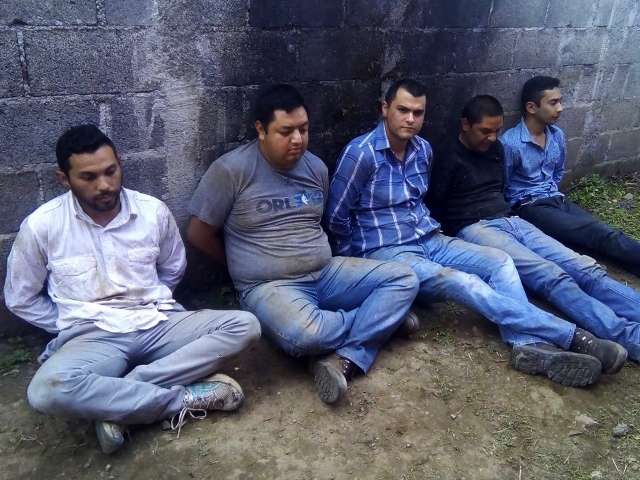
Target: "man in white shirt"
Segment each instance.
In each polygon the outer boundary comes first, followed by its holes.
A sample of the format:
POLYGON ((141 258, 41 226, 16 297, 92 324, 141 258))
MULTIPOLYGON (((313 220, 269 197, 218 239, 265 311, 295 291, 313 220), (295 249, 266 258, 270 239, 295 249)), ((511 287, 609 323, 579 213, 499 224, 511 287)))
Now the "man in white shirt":
POLYGON ((42 364, 29 385, 27 393, 30 404, 39 412, 95 420, 98 439, 104 453, 113 453, 123 442, 122 427, 129 424, 150 423, 169 418, 178 432, 186 417, 203 418, 208 410, 236 410, 244 401, 242 389, 234 380, 223 374, 212 374, 259 338, 261 329, 253 314, 239 311, 186 311, 172 299, 172 291, 183 275, 186 265, 184 247, 174 220, 166 205, 153 197, 123 188, 120 159, 111 140, 93 125, 80 125, 65 132, 57 141, 58 178, 70 191, 44 204, 24 220, 9 256, 4 293, 8 308, 26 321, 57 335, 39 358, 42 364))

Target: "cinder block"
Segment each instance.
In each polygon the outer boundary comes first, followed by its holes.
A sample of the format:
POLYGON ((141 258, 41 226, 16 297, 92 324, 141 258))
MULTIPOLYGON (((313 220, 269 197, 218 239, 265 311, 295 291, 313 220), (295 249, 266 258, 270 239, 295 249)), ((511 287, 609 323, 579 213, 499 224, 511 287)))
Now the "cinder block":
POLYGON ((301 39, 299 51, 299 73, 301 81, 338 80, 351 80, 374 77, 380 74, 382 61, 382 37, 367 31, 359 30, 326 30, 310 32, 301 39), (358 47, 352 49, 349 45, 358 47))
MULTIPOLYGON (((191 0, 187 2, 162 2, 158 20, 161 25, 166 28, 167 32, 174 32, 181 41, 185 41, 184 33, 200 27, 212 26, 227 27, 238 27, 246 25, 247 9, 247 0, 191 0)), ((264 2, 251 2, 251 9, 264 2)), ((269 2, 272 6, 275 2, 269 2)), ((118 4, 118 0, 114 0, 118 4)))
POLYGON ((495 96, 501 103, 506 112, 516 112, 521 116, 523 112, 520 103, 520 98, 522 87, 527 80, 534 75, 530 73, 518 72, 500 72, 483 75, 478 78, 478 94, 489 94, 495 96))
POLYGON ((511 67, 516 40, 516 34, 514 30, 489 29, 478 31, 469 31, 456 37, 455 68, 456 72, 477 72, 506 70, 511 67))
MULTIPOLYGON (((640 97, 636 97, 619 102, 604 102, 599 110, 598 120, 602 131, 610 131, 625 130, 640 127, 640 97)), ((597 110, 595 113, 597 116, 597 110)))
POLYGON ((155 197, 162 200, 166 198, 167 192, 166 184, 167 168, 166 164, 167 159, 164 155, 157 152, 147 152, 139 154, 128 154, 122 157, 123 185, 127 188, 141 192, 155 197))
POLYGON ((296 34, 277 31, 256 31, 251 33, 243 32, 215 32, 202 39, 202 44, 207 60, 203 65, 204 85, 211 86, 263 85, 268 83, 290 82, 295 80, 297 72, 296 47, 296 34))
POLYGON ((423 75, 443 74, 452 72, 455 61, 455 54, 456 34, 449 30, 440 30, 436 31, 426 32, 417 35, 417 32, 401 32, 395 33, 393 43, 397 46, 400 60, 399 65, 401 70, 403 65, 412 76, 423 75))
POLYGON ((105 102, 110 111, 110 128, 109 135, 120 154, 162 147, 164 140, 164 108, 163 100, 153 95, 110 99, 105 102))
POLYGON ((566 171, 572 171, 574 170, 578 160, 578 154, 583 140, 580 138, 574 138, 566 141, 566 148, 565 171, 561 184, 564 186, 570 183, 573 179, 571 173, 566 171))
POLYGON ((324 0, 324 1, 306 5, 295 2, 272 2, 260 1, 252 2, 249 17, 249 24, 253 27, 267 28, 291 26, 316 27, 337 27, 341 25, 343 8, 342 4, 342 0, 324 0))
POLYGON ((595 15, 593 25, 597 27, 606 26, 610 24, 613 7, 617 0, 599 0, 596 7, 595 15))
POLYGON ((0 97, 13 97, 23 94, 22 77, 16 33, 12 31, 0 31, 0 71, 3 73, 0 76, 0 97))
POLYGON ((59 168, 56 162, 55 164, 45 164, 40 166, 37 170, 39 181, 42 187, 44 201, 46 202, 54 198, 67 192, 67 188, 62 185, 55 175, 55 171, 59 168))
POLYGON ((105 14, 107 24, 114 25, 151 25, 153 22, 153 2, 150 0, 129 0, 125 1, 117 0, 105 0, 105 14))
POLYGON ((490 23, 492 27, 540 27, 544 26, 546 12, 547 6, 547 2, 529 2, 525 5, 519 0, 495 0, 491 16, 490 23))
POLYGON ((29 70, 31 91, 35 95, 60 94, 81 94, 112 93, 150 89, 154 86, 150 77, 139 73, 147 67, 144 55, 145 43, 144 32, 128 30, 54 30, 52 31, 28 31, 24 34, 25 48, 29 70))
POLYGON ((564 131, 566 139, 570 139, 583 136, 586 118, 589 108, 587 107, 575 107, 567 108, 562 112, 557 125, 564 131))
POLYGON ((524 68, 539 68, 554 67, 558 65, 559 53, 559 47, 565 34, 563 30, 549 29, 542 30, 522 30, 518 31, 514 56, 513 67, 517 69, 524 68))
POLYGON ((246 125, 254 123, 253 119, 245 123, 244 98, 242 90, 238 88, 227 88, 225 89, 205 89, 200 99, 198 128, 201 147, 207 149, 219 144, 230 142, 238 142, 247 137, 246 125))
POLYGON ((303 85, 300 89, 309 108, 310 122, 310 151, 322 158, 332 170, 342 148, 352 139, 374 128, 380 119, 380 85, 377 80, 369 81, 348 81, 324 83, 313 82, 303 85))
POLYGON ((27 0, 3 0, 0 4, 0 25, 48 25, 52 26, 67 25, 94 25, 97 21, 97 14, 95 0, 55 1, 27 0))
POLYGON ((636 159, 640 160, 640 129, 626 131, 612 133, 610 145, 606 158, 607 162, 617 161, 623 159, 636 159))
POLYGON ((463 75, 455 74, 428 78, 426 82, 427 92, 427 100, 424 131, 420 135, 434 139, 439 137, 446 131, 445 126, 454 123, 457 130, 463 105, 475 95, 479 93, 492 93, 487 91, 478 91, 478 77, 473 75, 463 75))
POLYGON ((40 191, 36 172, 32 172, 0 174, 0 233, 6 234, 8 233, 17 232, 22 221, 25 217, 38 207, 40 203, 40 191))
MULTIPOLYGON (((2 294, 6 277, 7 269, 7 259, 15 239, 15 234, 0 234, 0 295, 2 294)), ((4 302, 0 302, 0 306, 1 304, 4 308, 4 302)), ((2 312, 0 309, 0 315, 2 312)))
POLYGON ((621 0, 615 2, 609 26, 614 27, 623 27, 634 26, 636 17, 637 2, 621 0))
POLYGON ((609 54, 604 58, 609 62, 618 64, 633 63, 640 63, 640 48, 637 47, 640 45, 640 28, 636 27, 629 27, 625 28, 610 29, 609 54))
POLYGON ((345 24, 349 26, 368 27, 384 25, 387 28, 410 27, 416 27, 427 26, 423 23, 425 15, 422 13, 426 10, 425 3, 418 0, 410 0, 406 2, 397 2, 362 0, 347 0, 345 3, 345 24))
POLYGON ((577 161, 573 162, 573 165, 578 166, 591 168, 595 165, 605 161, 611 138, 611 134, 595 134, 591 132, 584 137, 579 149, 577 161))
MULTIPOLYGON (((427 2, 418 2, 427 5, 421 8, 422 19, 418 27, 425 26, 429 28, 479 28, 488 27, 492 1, 490 0, 459 0, 452 2, 449 0, 434 0, 427 2)), ((413 13, 407 13, 407 16, 413 16, 413 13)))
MULTIPOLYGON (((574 96, 574 100, 579 103, 584 102, 589 102, 595 98, 596 83, 597 81, 599 68, 596 66, 584 66, 580 68, 580 76, 576 79, 574 78, 570 80, 573 82, 574 96)), ((562 84, 566 84, 567 80, 563 79, 562 74, 560 76, 562 84)))
POLYGON ((594 11, 597 6, 597 2, 585 2, 573 0, 551 0, 547 12, 546 27, 558 27, 581 28, 590 26, 594 11))
POLYGON ((595 99, 598 100, 616 100, 622 98, 624 88, 629 72, 629 65, 617 65, 613 66, 601 67, 599 79, 596 90, 595 99))
POLYGON ((55 162, 55 144, 60 135, 71 126, 83 123, 91 123, 98 124, 99 120, 98 109, 94 101, 86 100, 77 100, 57 99, 53 100, 30 99, 17 101, 0 101, 0 129, 3 133, 0 137, 0 164, 6 166, 18 166, 27 163, 34 164, 55 162))
POLYGON ((640 96, 640 64, 635 64, 629 66, 627 77, 624 87, 623 94, 623 98, 636 97, 640 96))
POLYGON ((606 33, 599 29, 589 29, 587 30, 563 30, 560 42, 560 61, 561 65, 580 65, 584 64, 589 65, 598 64, 602 48, 606 33))

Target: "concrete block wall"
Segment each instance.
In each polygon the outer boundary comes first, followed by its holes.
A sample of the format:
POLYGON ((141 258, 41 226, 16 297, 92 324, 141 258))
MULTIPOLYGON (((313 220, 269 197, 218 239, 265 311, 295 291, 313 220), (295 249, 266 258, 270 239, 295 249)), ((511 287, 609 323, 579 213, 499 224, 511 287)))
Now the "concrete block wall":
MULTIPOLYGON (((83 122, 95 122, 112 137, 124 159, 125 185, 163 198, 183 229, 189 217, 185 207, 203 172, 218 156, 255 136, 250 108, 259 85, 275 82, 292 82, 302 90, 310 106, 311 130, 310 148, 332 167, 344 143, 377 124, 380 97, 392 81, 403 76, 415 77, 428 85, 427 121, 421 134, 433 142, 456 126, 463 102, 478 93, 492 93, 506 105, 508 126, 519 118, 518 93, 525 80, 539 73, 562 78, 565 112, 560 122, 568 136, 568 180, 595 170, 607 174, 636 169, 640 161, 640 6, 633 0, 461 0, 454 2, 443 0, 337 0, 288 2, 265 0, 5 0, 0 3, 0 286, 4 280, 6 257, 22 219, 37 206, 63 192, 55 178, 54 140, 68 127, 83 122)), ((206 287, 216 273, 192 251, 187 284, 206 287)), ((0 332, 10 331, 16 320, 0 308, 0 332)))

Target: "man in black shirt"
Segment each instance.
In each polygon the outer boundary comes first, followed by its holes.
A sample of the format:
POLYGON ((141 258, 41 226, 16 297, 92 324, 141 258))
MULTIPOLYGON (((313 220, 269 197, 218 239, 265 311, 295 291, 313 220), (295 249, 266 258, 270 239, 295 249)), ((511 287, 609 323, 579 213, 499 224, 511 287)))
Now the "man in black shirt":
MULTIPOLYGON (((426 202, 434 217, 441 223, 445 234, 454 235, 469 242, 501 249, 512 257, 524 285, 550 302, 579 326, 602 338, 615 341, 626 348, 630 359, 640 360, 640 293, 611 279, 592 258, 577 254, 524 220, 514 215, 504 197, 504 152, 501 143, 496 141, 503 124, 504 112, 498 100, 488 95, 480 95, 469 101, 463 108, 460 133, 445 142, 434 150, 434 162, 426 202)), ((603 361, 603 373, 617 373, 624 362, 621 354, 606 367, 603 361)), ((580 346, 572 344, 571 350, 579 351, 580 346)))

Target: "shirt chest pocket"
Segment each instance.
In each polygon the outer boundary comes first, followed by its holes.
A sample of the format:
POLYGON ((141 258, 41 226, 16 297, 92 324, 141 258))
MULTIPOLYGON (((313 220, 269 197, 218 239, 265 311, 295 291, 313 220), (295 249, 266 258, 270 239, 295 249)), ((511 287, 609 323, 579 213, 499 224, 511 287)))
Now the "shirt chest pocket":
POLYGON ((49 265, 51 273, 50 279, 52 291, 57 296, 61 298, 67 298, 82 301, 92 301, 98 289, 98 266, 95 257, 91 255, 85 255, 51 261, 49 265))
POLYGON ((128 268, 131 275, 135 277, 141 284, 147 286, 157 284, 157 273, 156 262, 160 252, 158 248, 141 248, 137 249, 129 250, 126 256, 128 264, 128 268))

